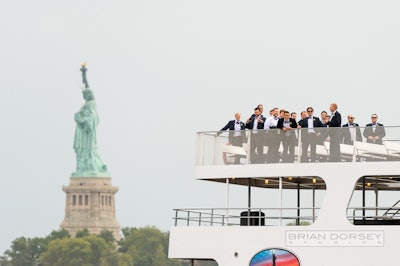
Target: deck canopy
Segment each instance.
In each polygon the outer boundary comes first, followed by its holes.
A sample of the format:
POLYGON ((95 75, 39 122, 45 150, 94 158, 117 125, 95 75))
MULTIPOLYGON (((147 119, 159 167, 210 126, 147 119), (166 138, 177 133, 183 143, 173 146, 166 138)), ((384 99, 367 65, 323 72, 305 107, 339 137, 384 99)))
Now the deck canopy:
MULTIPOLYGON (((364 188, 368 190, 396 191, 400 190, 400 176, 365 176, 365 182, 362 177, 357 181, 355 190, 361 190, 364 188)), ((282 177, 282 189, 300 189, 305 190, 309 189, 324 190, 326 189, 326 184, 322 178, 315 176, 303 176, 301 177, 282 177)), ((279 189, 279 177, 270 177, 262 178, 258 177, 256 178, 228 178, 229 184, 248 186, 255 187, 273 189, 279 189)), ((227 178, 218 178, 216 179, 202 179, 204 180, 216 182, 227 183, 227 178)))

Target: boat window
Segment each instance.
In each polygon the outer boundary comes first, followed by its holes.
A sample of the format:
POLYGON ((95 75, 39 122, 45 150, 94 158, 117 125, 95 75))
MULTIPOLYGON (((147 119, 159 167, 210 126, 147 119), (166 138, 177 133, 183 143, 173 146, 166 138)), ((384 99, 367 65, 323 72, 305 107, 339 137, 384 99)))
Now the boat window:
POLYGON ((400 176, 364 176, 358 180, 354 189, 352 197, 347 210, 347 214, 349 221, 355 225, 400 225, 400 176))
MULTIPOLYGON (((279 178, 264 178, 252 179, 252 185, 250 193, 250 203, 241 201, 241 206, 246 204, 252 206, 250 214, 247 209, 240 212, 241 220, 240 225, 248 225, 250 219, 250 225, 283 226, 305 226, 313 224, 317 219, 322 203, 326 193, 326 185, 324 181, 321 177, 283 177, 279 178), (262 218, 260 222, 256 222, 258 216, 262 218), (279 187, 283 188, 280 191, 279 187)), ((248 186, 246 193, 248 196, 248 186)), ((235 195, 236 199, 240 195, 235 195)))
POLYGON ((312 224, 316 221, 326 193, 326 185, 322 177, 285 177, 263 178, 241 178, 219 179, 209 179, 208 181, 225 183, 227 192, 226 202, 225 207, 215 208, 175 209, 175 225, 198 226, 303 226, 312 224))

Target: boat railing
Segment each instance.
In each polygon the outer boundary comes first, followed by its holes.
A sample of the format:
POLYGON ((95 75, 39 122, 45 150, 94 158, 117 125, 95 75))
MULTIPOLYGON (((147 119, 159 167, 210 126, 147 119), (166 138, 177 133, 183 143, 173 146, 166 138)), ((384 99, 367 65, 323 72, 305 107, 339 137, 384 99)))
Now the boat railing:
POLYGON ((372 129, 368 127, 359 127, 350 129, 346 127, 338 128, 318 128, 312 129, 312 134, 308 128, 294 129, 289 133, 284 132, 280 129, 258 130, 244 130, 240 132, 230 131, 197 132, 197 154, 196 165, 223 165, 238 164, 242 165, 251 164, 278 163, 333 162, 355 162, 378 161, 400 161, 400 126, 384 126, 384 136, 373 139, 366 137, 372 129))
POLYGON ((400 225, 400 207, 394 207, 396 206, 388 207, 384 207, 378 206, 380 207, 359 207, 349 208, 348 211, 353 215, 348 215, 348 219, 356 225, 400 225))
POLYGON ((270 226, 285 225, 308 225, 313 223, 316 219, 318 214, 319 208, 315 208, 309 207, 311 208, 202 208, 180 209, 174 209, 175 214, 174 221, 175 226, 262 226, 266 225, 270 226), (301 212, 301 216, 297 214, 301 212))

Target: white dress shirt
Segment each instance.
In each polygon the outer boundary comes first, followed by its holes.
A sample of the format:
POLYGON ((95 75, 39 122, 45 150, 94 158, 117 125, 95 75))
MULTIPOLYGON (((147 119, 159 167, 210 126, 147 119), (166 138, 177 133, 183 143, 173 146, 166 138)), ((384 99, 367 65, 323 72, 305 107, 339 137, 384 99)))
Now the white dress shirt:
POLYGON ((256 134, 257 133, 258 119, 261 117, 259 116, 255 116, 254 118, 253 129, 253 133, 256 134))
POLYGON ((264 129, 269 129, 278 127, 277 126, 277 125, 279 118, 274 116, 269 116, 264 125, 264 129))
POLYGON ((307 118, 308 120, 308 133, 315 133, 313 123, 313 119, 314 119, 313 116, 307 118))
POLYGON ((235 121, 234 130, 235 128, 234 136, 236 137, 241 136, 241 131, 240 133, 241 128, 240 121, 235 121))
POLYGON ((352 141, 354 141, 354 124, 350 123, 349 122, 348 126, 351 138, 352 141))
MULTIPOLYGON (((286 121, 285 119, 283 122, 283 127, 288 128, 290 128, 290 120, 286 121)), ((285 136, 290 136, 290 132, 288 129, 285 133, 285 136)))

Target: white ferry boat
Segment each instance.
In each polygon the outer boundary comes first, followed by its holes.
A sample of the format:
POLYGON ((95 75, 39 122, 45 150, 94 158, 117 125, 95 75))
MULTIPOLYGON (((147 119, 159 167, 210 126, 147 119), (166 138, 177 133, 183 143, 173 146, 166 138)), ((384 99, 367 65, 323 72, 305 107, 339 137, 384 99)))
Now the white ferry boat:
MULTIPOLYGON (((366 139, 355 141, 351 144, 340 144, 340 160, 336 162, 329 162, 330 151, 329 138, 316 139, 316 153, 315 161, 310 161, 311 149, 303 150, 303 144, 307 130, 297 130, 293 161, 283 163, 282 133, 277 129, 273 138, 279 149, 275 154, 275 163, 262 162, 252 163, 252 139, 254 135, 252 131, 246 131, 246 142, 241 146, 233 146, 228 143, 228 133, 204 132, 197 133, 197 156, 195 166, 195 179, 226 184, 226 205, 219 208, 185 208, 175 209, 174 224, 170 230, 169 257, 190 260, 192 265, 197 265, 197 261, 214 261, 220 266, 246 265, 253 266, 334 266, 338 265, 355 266, 386 266, 399 264, 397 250, 400 246, 400 140, 400 127, 385 127, 386 133, 382 144, 367 143, 366 139), (229 192, 232 186, 246 186, 246 197, 241 208, 229 207, 230 197, 229 192), (254 206, 252 196, 254 190, 267 195, 274 194, 275 200, 266 201, 263 206, 254 206)), ((348 128, 331 128, 327 135, 344 134, 348 128)), ((265 158, 267 151, 271 146, 265 146, 261 159, 265 158)), ((262 130, 257 134, 267 134, 262 130)))

